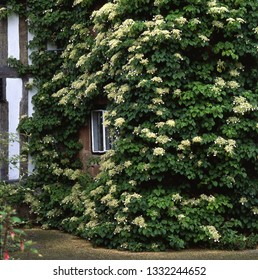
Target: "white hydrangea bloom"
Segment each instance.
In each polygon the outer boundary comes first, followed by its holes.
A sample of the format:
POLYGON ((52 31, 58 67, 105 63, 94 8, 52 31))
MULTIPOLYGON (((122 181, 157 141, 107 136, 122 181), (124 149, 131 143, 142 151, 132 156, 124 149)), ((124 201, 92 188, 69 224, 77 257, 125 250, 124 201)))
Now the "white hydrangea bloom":
POLYGON ((176 18, 174 21, 179 24, 181 25, 185 25, 183 24, 187 23, 187 19, 185 17, 181 16, 181 17, 176 18))
POLYGON ((166 121, 166 125, 168 125, 170 127, 175 127, 176 123, 174 120, 171 119, 166 121))
POLYGON ((156 143, 163 144, 165 144, 170 141, 169 137, 168 137, 165 135, 161 135, 156 138, 156 143))
POLYGON ((234 81, 228 81, 227 84, 228 87, 232 89, 235 89, 240 87, 240 84, 238 82, 234 81))
POLYGON ((233 103, 235 106, 233 108, 234 113, 241 114, 243 115, 247 112, 257 110, 257 108, 255 107, 247 101, 245 97, 239 96, 241 97, 235 97, 233 103))
POLYGON ((147 226, 147 225, 144 218, 142 216, 142 215, 137 217, 132 221, 132 225, 133 224, 141 228, 146 228, 147 226))
POLYGON ((202 141, 202 137, 198 136, 195 136, 192 140, 193 143, 201 143, 202 141))
POLYGON ((210 236, 210 238, 214 240, 214 242, 219 242, 219 240, 221 236, 217 230, 214 226, 209 225, 207 226, 201 226, 201 229, 202 227, 205 231, 207 230, 210 236))
POLYGON ((116 127, 120 127, 125 123, 125 119, 121 117, 116 119, 115 120, 115 125, 116 127))
POLYGON ((153 155, 158 156, 163 156, 165 154, 165 150, 163 148, 159 147, 155 148, 153 150, 153 155))

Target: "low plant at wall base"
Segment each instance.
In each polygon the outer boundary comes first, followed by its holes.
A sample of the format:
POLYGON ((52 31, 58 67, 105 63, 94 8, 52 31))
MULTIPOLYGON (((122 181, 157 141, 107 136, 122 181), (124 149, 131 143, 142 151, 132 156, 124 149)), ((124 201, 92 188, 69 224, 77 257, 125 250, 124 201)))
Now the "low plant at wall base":
POLYGON ((42 7, 29 0, 31 27, 35 33, 34 46, 43 46, 49 39, 64 47, 62 53, 50 53, 40 49, 33 53, 34 66, 38 69, 37 84, 39 91, 34 98, 35 112, 32 118, 25 118, 19 127, 31 136, 30 151, 36 160, 37 172, 31 185, 36 195, 29 198, 42 221, 48 226, 62 227, 91 240, 93 244, 133 251, 179 249, 196 246, 202 247, 238 249, 253 248, 257 245, 258 183, 258 156, 257 63, 257 1, 214 1, 190 0, 186 1, 150 0, 133 1, 125 0, 110 1, 97 7, 90 1, 74 1, 72 10, 67 1, 45 2, 42 7), (84 180, 77 155, 80 148, 78 141, 78 131, 84 124, 95 102, 100 96, 109 99, 104 122, 114 137, 113 149, 102 156, 99 175, 92 181, 84 180), (49 67, 41 70, 39 66, 47 63, 49 67), (63 24, 64 15, 68 16, 67 24, 63 24))
POLYGON ((16 217, 16 211, 12 207, 8 206, 2 206, 1 204, 0 209, 0 260, 4 260, 15 259, 11 256, 18 251, 28 254, 37 254, 40 256, 37 249, 34 248, 35 243, 30 240, 26 240, 26 236, 25 232, 21 229, 22 221, 17 215, 16 217))
MULTIPOLYGON (((24 204, 24 201, 26 194, 30 193, 30 189, 20 180, 19 181, 11 184, 4 181, 0 181, 0 260, 5 260, 14 259, 14 254, 20 251, 29 255, 31 253, 40 255, 37 250, 34 246, 35 244, 30 240, 26 240, 26 234, 22 228, 27 224, 28 220, 22 220, 17 212, 21 212, 21 209, 24 204)), ((17 135, 13 134, 0 134, 0 144, 1 148, 0 153, 0 165, 12 165, 12 168, 18 168, 18 163, 20 163, 24 160, 24 156, 14 156, 8 159, 6 155, 5 148, 9 146, 18 141, 17 135)), ((29 218, 29 217, 23 213, 24 217, 29 218)))

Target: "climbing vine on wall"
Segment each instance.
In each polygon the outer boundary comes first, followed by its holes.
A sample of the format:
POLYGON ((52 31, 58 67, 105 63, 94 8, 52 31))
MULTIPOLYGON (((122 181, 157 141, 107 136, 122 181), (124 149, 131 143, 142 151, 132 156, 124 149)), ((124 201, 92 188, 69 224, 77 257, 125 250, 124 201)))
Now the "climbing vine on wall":
POLYGON ((92 43, 90 16, 93 9, 93 1, 85 1, 79 5, 74 4, 73 1, 37 1, 29 0, 25 2, 12 0, 8 4, 7 14, 14 12, 27 17, 29 31, 33 34, 33 40, 29 42, 29 47, 33 51, 31 55, 32 65, 28 66, 22 65, 20 61, 10 58, 9 63, 18 69, 19 75, 33 77, 33 83, 28 83, 27 88, 36 87, 37 93, 33 99, 34 112, 32 117, 23 117, 20 123, 20 130, 28 135, 29 143, 29 152, 33 159, 36 167, 35 174, 30 176, 27 183, 35 191, 32 195, 28 193, 27 200, 31 206, 33 212, 37 213, 39 220, 47 226, 59 226, 63 218, 73 214, 71 210, 59 205, 64 197, 70 193, 71 189, 81 174, 81 163, 78 156, 81 146, 78 140, 78 131, 85 123, 89 113, 90 103, 76 109, 68 104, 65 108, 58 105, 58 101, 54 94, 60 90, 63 90, 82 74, 81 70, 76 65, 78 60, 90 47, 92 43), (54 76, 62 68, 64 76, 58 79, 54 76), (57 47, 52 50, 47 50, 47 43, 57 47))
POLYGON ((36 84, 39 90, 34 100, 36 110, 32 119, 26 119, 21 125, 31 136, 31 152, 37 164, 36 182, 41 184, 41 201, 33 203, 41 217, 46 216, 50 225, 57 225, 91 240, 94 244, 137 251, 198 246, 241 249, 255 246, 257 238, 257 212, 258 155, 257 136, 258 129, 257 96, 257 1, 214 1, 190 0, 186 1, 150 0, 116 0, 95 7, 91 1, 57 1, 53 3, 31 1, 30 23, 36 36, 32 45, 38 50, 33 53, 36 84), (96 96, 105 96, 108 100, 108 112, 105 117, 105 123, 115 138, 112 149, 102 157, 100 166, 101 172, 92 182, 80 175, 79 162, 75 160, 79 149, 77 131, 85 122, 96 96), (53 41, 64 49, 61 53, 50 53, 41 49, 47 40, 53 41), (42 69, 42 65, 50 65, 42 69))

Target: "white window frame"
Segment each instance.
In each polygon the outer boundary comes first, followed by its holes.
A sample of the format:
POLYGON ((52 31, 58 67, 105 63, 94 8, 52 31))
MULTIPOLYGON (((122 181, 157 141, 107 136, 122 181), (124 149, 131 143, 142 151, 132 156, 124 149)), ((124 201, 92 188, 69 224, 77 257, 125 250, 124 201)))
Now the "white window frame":
MULTIPOLYGON (((91 147, 92 153, 99 153, 99 154, 107 152, 110 148, 110 147, 107 147, 106 140, 106 131, 107 127, 104 124, 105 118, 104 120, 104 115, 106 111, 107 110, 100 109, 96 109, 98 110, 92 110, 91 113, 91 147), (96 125, 94 122, 94 113, 98 113, 101 112, 102 116, 102 142, 103 150, 99 149, 99 147, 95 147, 95 129, 94 129, 96 125)), ((109 146, 111 145, 111 140, 109 140, 109 146)))

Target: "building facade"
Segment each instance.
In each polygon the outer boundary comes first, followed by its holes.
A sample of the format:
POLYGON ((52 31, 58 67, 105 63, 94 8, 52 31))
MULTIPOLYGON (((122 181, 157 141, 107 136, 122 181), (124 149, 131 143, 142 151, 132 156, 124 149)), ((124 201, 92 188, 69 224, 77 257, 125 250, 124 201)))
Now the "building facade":
MULTIPOLYGON (((18 158, 21 153, 22 137, 18 134, 17 129, 20 119, 23 115, 32 116, 33 112, 32 98, 36 93, 36 89, 27 89, 26 84, 31 81, 32 77, 20 77, 14 68, 10 67, 8 63, 8 58, 15 58, 25 65, 31 65, 30 55, 32 51, 28 47, 29 43, 33 36, 28 29, 26 18, 16 14, 12 14, 6 18, 0 19, 0 139, 4 140, 5 144, 0 144, 0 180, 13 181, 18 180, 22 174, 30 174, 35 168, 29 155, 27 163, 17 161, 14 163, 10 162, 12 158, 18 158), (15 138, 15 141, 8 141, 7 137, 15 138)), ((100 100, 96 100, 96 109, 92 111, 90 118, 87 124, 79 130, 79 140, 83 146, 79 156, 83 164, 83 170, 89 169, 90 174, 94 176, 99 172, 99 168, 98 164, 94 164, 88 165, 88 160, 94 156, 101 155, 111 148, 111 141, 108 134, 107 128, 103 125, 104 121, 104 114, 107 101, 101 98, 100 100)), ((58 47, 50 42, 46 44, 46 50, 51 51, 56 51, 58 47)), ((0 1, 0 10, 5 8, 5 1, 0 1)))
MULTIPOLYGON (((23 115, 31 115, 33 110, 31 101, 32 97, 35 92, 26 89, 26 84, 30 81, 28 77, 21 78, 15 70, 8 65, 8 58, 14 58, 26 65, 30 63, 29 58, 28 41, 30 40, 31 36, 28 31, 26 19, 16 14, 13 14, 0 20, 0 136, 2 141, 11 137, 15 139, 14 141, 4 141, 9 143, 1 144, 0 150, 2 157, 0 167, 0 180, 6 180, 11 181, 19 179, 21 173, 32 169, 32 165, 22 164, 18 161, 14 164, 9 162, 13 157, 19 157, 21 148, 21 138, 17 131, 20 118, 23 115)), ((4 1, 0 1, 0 8, 5 9, 4 1)))

